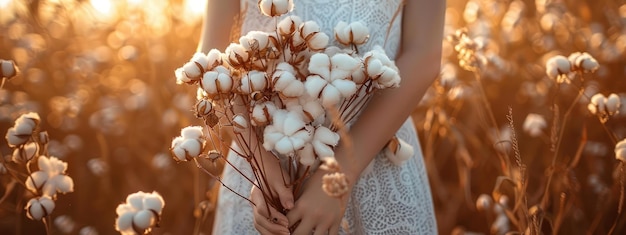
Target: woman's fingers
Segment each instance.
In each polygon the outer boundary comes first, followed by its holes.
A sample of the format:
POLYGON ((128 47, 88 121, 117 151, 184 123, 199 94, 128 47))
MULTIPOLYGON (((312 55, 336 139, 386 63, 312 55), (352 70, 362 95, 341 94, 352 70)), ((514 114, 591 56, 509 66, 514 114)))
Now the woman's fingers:
POLYGON ((256 206, 253 207, 254 219, 255 226, 259 232, 266 231, 283 234, 285 232, 288 234, 289 231, 287 227, 288 225, 287 217, 272 207, 267 205, 259 189, 255 187, 251 191, 250 199, 256 206))
POLYGON ((276 193, 277 193, 282 206, 287 210, 291 210, 294 206, 294 200, 293 193, 290 188, 286 187, 283 183, 281 185, 275 188, 276 193))
POLYGON ((339 234, 339 232, 340 224, 335 224, 332 226, 331 227, 329 231, 329 235, 335 235, 339 234))

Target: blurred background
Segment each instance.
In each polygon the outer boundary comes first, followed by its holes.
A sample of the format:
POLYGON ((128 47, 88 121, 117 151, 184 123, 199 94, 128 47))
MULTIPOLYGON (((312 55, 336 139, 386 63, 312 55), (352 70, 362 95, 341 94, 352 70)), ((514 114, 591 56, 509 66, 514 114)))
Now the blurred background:
MULTIPOLYGON (((527 228, 522 221, 540 217, 546 219, 539 229, 546 234, 621 234, 626 219, 618 215, 623 191, 624 171, 614 156, 615 141, 626 138, 626 108, 603 124, 586 109, 590 97, 599 92, 605 95, 616 92, 626 104, 626 4, 621 0, 448 0, 445 34, 452 35, 464 27, 485 63, 479 72, 463 70, 451 41, 443 41, 442 74, 414 113, 426 160, 441 234, 502 234, 512 231, 524 232, 527 228), (600 64, 599 70, 569 84, 558 85, 545 74, 545 61, 553 55, 568 55, 577 51, 590 53, 600 64), (476 209, 476 200, 482 193, 498 199, 508 194, 510 214, 503 226, 489 211, 476 209), (529 114, 538 114, 545 120, 539 134, 530 134, 524 124, 529 114), (523 179, 525 188, 516 194, 498 182, 502 178, 523 179), (524 198, 522 205, 514 203, 520 195, 524 198), (502 158, 510 159, 509 165, 503 164, 502 158)), ((195 98, 194 87, 175 85, 174 70, 189 60, 196 49, 205 1, 199 0, 0 0, 0 59, 14 60, 21 73, 6 83, 0 93, 0 130, 6 131, 20 114, 31 111, 39 113, 42 119, 41 127, 50 134, 49 152, 69 164, 68 174, 74 179, 75 192, 59 196, 53 215, 57 219, 52 227, 53 234, 114 234, 115 208, 129 193, 159 191, 166 203, 160 225, 153 234, 191 234, 195 229, 209 235, 217 185, 190 163, 175 164, 168 151, 172 138, 178 136, 182 127, 202 124, 191 111, 195 98)), ((44 224, 26 219, 23 208, 28 198, 23 190, 8 190, 9 176, 0 174, 0 193, 5 199, 0 204, 0 234, 45 234, 44 224)), ((0 141, 0 154, 4 156, 12 153, 3 137, 0 141)), ((222 168, 219 162, 210 169, 218 174, 222 168)))

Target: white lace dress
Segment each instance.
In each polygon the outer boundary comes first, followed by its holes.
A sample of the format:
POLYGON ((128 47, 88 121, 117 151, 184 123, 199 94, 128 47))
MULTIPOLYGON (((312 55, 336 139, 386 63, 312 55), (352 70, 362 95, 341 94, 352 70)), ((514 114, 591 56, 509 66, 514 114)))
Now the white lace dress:
MULTIPOLYGON (((412 121, 408 119, 398 131, 396 136, 414 147, 415 152, 413 157, 399 166, 393 163, 381 152, 372 162, 368 170, 362 174, 354 188, 344 216, 349 226, 348 232, 342 230, 341 234, 437 234, 437 230, 431 193, 422 154, 412 121)), ((383 46, 390 58, 395 58, 400 43, 402 14, 396 15, 403 0, 295 0, 294 14, 305 20, 315 20, 328 35, 333 35, 332 30, 339 21, 351 22, 362 21, 369 27, 370 35, 368 43, 360 47, 360 51, 368 51, 375 45, 383 46)), ((239 197, 227 189, 220 188, 213 234, 258 234, 254 227, 252 209, 249 202, 239 197)), ((242 36, 251 30, 260 30, 271 31, 275 21, 260 14, 257 4, 258 0, 241 0, 242 9, 246 9, 242 30, 242 36)), ((230 167, 225 167, 223 174, 224 183, 242 195, 249 196, 251 184, 230 167)), ((229 154, 228 159, 251 176, 253 176, 246 162, 234 154, 229 154)), ((411 79, 406 76, 402 79, 411 79)))

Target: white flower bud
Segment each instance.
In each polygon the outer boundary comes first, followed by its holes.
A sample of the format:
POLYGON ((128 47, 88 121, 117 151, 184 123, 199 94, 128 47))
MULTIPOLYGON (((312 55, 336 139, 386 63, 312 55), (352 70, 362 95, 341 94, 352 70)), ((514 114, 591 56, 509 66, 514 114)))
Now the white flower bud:
POLYGON ((89 160, 88 159, 87 165, 88 169, 95 175, 97 176, 101 176, 108 172, 108 165, 105 161, 100 158, 93 158, 89 160))
POLYGON ((277 16, 279 16, 287 13, 293 10, 294 5, 292 0, 259 0, 258 5, 261 11, 264 15, 272 17, 277 16))
POLYGON ((314 21, 307 21, 303 23, 302 23, 299 28, 300 36, 306 41, 307 41, 315 34, 319 33, 321 30, 318 24, 314 21))
POLYGON ((16 163, 24 163, 29 161, 38 154, 39 146, 36 142, 31 142, 17 147, 14 151, 12 157, 12 161, 16 163))
POLYGON ((50 197, 46 196, 30 199, 25 208, 27 213, 27 217, 33 220, 40 220, 45 217, 51 214, 55 207, 55 203, 50 197))
POLYGON ((541 115, 537 114, 531 113, 526 118, 523 125, 524 131, 526 131, 529 135, 533 137, 537 137, 541 135, 544 128, 548 127, 547 126, 546 120, 541 115))
POLYGON ((201 99, 200 101, 199 99, 195 105, 195 112, 197 117, 204 117, 212 113, 213 111, 213 104, 207 99, 201 99))
POLYGON ((622 140, 616 144, 615 149, 615 158, 620 161, 625 162, 626 162, 626 139, 624 139, 622 140))
POLYGON ((0 58, 0 78, 5 78, 10 79, 16 76, 18 71, 18 69, 13 60, 1 60, 0 58))
POLYGON ((546 64, 546 74, 551 78, 557 80, 558 83, 568 82, 569 84, 569 79, 567 75, 571 70, 571 66, 569 61, 566 57, 559 55, 558 55, 547 60, 546 64))
POLYGON ((340 138, 339 135, 326 127, 320 126, 315 129, 315 131, 312 142, 315 152, 319 158, 323 158, 334 157, 334 152, 333 148, 338 144, 340 138))
POLYGON ((617 94, 613 93, 609 95, 606 100, 606 109, 609 115, 613 115, 617 113, 619 109, 621 104, 621 100, 619 96, 617 94))
POLYGON ((291 35, 297 30, 299 25, 303 23, 300 17, 296 16, 288 16, 281 20, 277 25, 278 31, 282 36, 287 36, 291 35))

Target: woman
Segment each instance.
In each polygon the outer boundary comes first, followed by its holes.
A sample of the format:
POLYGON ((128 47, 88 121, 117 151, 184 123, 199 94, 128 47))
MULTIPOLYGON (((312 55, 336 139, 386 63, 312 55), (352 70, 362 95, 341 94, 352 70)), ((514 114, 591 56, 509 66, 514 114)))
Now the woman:
MULTIPOLYGON (((294 229, 292 234, 331 234, 343 233, 358 234, 437 234, 436 223, 430 190, 419 144, 410 115, 425 92, 439 73, 445 6, 445 0, 337 0, 296 0, 293 14, 300 16, 303 20, 315 20, 327 35, 333 35, 333 27, 340 21, 350 22, 361 21, 368 26, 370 33, 369 41, 359 48, 361 52, 368 51, 375 45, 382 45, 390 58, 394 58, 402 77, 400 88, 383 90, 375 95, 348 132, 353 145, 359 148, 348 149, 340 144, 335 150, 335 157, 348 177, 351 184, 351 195, 340 200, 328 196, 322 191, 321 180, 323 172, 317 170, 305 184, 301 195, 295 201, 289 190, 279 184, 270 186, 278 195, 283 206, 289 210, 286 216, 273 211, 271 220, 257 189, 250 193, 251 185, 229 166, 224 170, 225 183, 241 194, 247 196, 259 206, 253 208, 249 202, 222 187, 220 193, 213 234, 289 234, 289 228, 294 229), (380 152, 394 134, 414 146, 415 156, 401 165, 395 165, 380 152), (347 225, 341 225, 345 218, 347 225), (371 164, 370 170, 364 171, 371 164)), ((199 50, 206 52, 212 48, 225 48, 230 42, 228 33, 233 25, 224 24, 241 12, 243 16, 241 35, 251 30, 271 31, 275 21, 261 14, 257 6, 258 0, 227 1, 223 0, 210 0, 205 20, 199 50)), ((247 163, 230 153, 229 160, 243 168, 247 163)))

